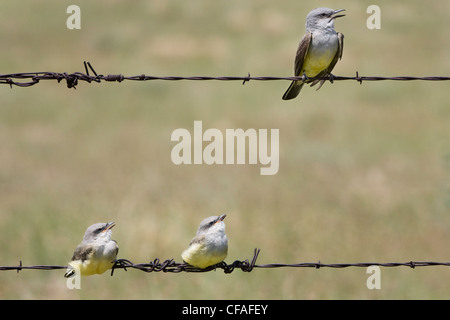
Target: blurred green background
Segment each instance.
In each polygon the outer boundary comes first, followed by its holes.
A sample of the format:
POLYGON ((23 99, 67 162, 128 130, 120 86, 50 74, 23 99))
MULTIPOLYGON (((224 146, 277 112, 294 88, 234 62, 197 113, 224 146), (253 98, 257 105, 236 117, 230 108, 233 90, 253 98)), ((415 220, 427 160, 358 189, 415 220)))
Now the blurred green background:
MULTIPOLYGON (((79 84, 76 89, 67 89, 65 82, 43 81, 30 89, 0 85, 0 265, 67 264, 88 226, 97 222, 116 221, 113 236, 120 246, 119 256, 137 263, 174 258, 178 262, 203 217, 225 213, 229 245, 228 263, 251 258, 255 247, 262 249, 257 263, 317 262, 328 263, 431 261, 450 261, 450 116, 448 82, 367 82, 343 81, 325 84, 319 92, 306 86, 297 99, 287 102, 281 100, 289 81, 251 82, 185 81, 161 81, 79 84), (260 165, 174 165, 171 160, 171 132, 179 127, 192 131, 194 119, 203 121, 203 129, 280 129, 280 170, 275 176, 260 176, 260 165)), ((21 1, 0 2, 1 73, 53 71, 58 72, 84 72, 83 61, 90 61, 99 74, 190 76, 292 76, 295 51, 304 31, 306 13, 318 6, 346 9, 346 17, 336 21, 336 29, 345 34, 344 56, 334 69, 334 75, 401 76, 450 76, 450 3, 446 1, 327 1, 323 2, 250 0, 132 1, 21 1), (72 3, 81 7, 81 30, 66 29, 67 8, 72 3), (368 30, 366 8, 373 3, 381 7, 381 30, 368 30)), ((0 271, 0 299, 397 299, 448 298, 449 267, 381 268, 381 290, 368 290, 366 268, 332 269, 254 269, 250 274, 236 270, 227 276, 221 270, 202 274, 169 274, 117 270, 112 278, 109 273, 83 278, 81 290, 67 290, 64 271, 0 271)))

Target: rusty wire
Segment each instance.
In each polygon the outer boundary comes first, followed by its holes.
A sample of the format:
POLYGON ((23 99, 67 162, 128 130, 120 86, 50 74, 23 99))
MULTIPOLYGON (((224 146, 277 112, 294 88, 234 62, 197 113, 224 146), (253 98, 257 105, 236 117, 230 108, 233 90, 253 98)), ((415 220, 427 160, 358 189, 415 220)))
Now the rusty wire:
MULTIPOLYGON (((64 80, 69 88, 75 88, 81 80, 88 83, 96 82, 99 83, 103 81, 110 82, 121 82, 126 80, 133 81, 165 80, 170 81, 191 80, 196 81, 207 80, 230 81, 240 81, 244 84, 250 80, 254 81, 297 80, 301 80, 303 77, 280 77, 266 76, 252 77, 250 73, 246 76, 222 76, 218 77, 204 76, 192 76, 188 77, 176 76, 151 76, 143 74, 134 76, 125 76, 121 74, 112 74, 106 75, 98 74, 89 62, 84 62, 85 73, 78 72, 70 73, 65 72, 61 73, 57 72, 35 72, 4 74, 0 74, 0 84, 9 84, 12 89, 13 86, 26 87, 30 87, 44 80, 56 80, 58 83, 64 80), (89 74, 90 69, 94 75, 89 74)), ((429 76, 423 77, 401 76, 391 77, 369 76, 360 76, 357 71, 355 76, 351 77, 342 76, 322 77, 312 78, 320 80, 327 80, 331 82, 346 80, 353 80, 362 84, 363 81, 381 81, 385 80, 402 81, 411 81, 415 80, 430 81, 449 81, 450 77, 444 76, 429 76)))
MULTIPOLYGON (((392 262, 382 263, 374 262, 352 263, 338 263, 326 264, 320 262, 287 264, 281 263, 262 264, 260 265, 256 264, 260 249, 255 248, 253 257, 250 261, 247 259, 242 261, 237 260, 230 264, 223 262, 213 266, 203 269, 199 269, 185 263, 177 263, 172 259, 168 259, 161 262, 159 258, 147 263, 143 263, 135 264, 129 260, 125 259, 120 259, 116 260, 111 270, 111 277, 116 269, 122 269, 136 269, 147 273, 156 272, 172 273, 189 272, 206 272, 221 269, 227 274, 231 273, 236 269, 240 269, 244 272, 250 272, 255 268, 262 268, 266 269, 271 268, 313 268, 317 269, 324 268, 332 268, 339 269, 353 267, 368 267, 372 266, 387 267, 408 267, 413 269, 417 267, 434 266, 450 266, 450 262, 411 261, 403 262, 392 262)), ((22 266, 22 260, 18 266, 0 266, 0 271, 15 270, 18 272, 22 270, 50 270, 67 269, 68 266, 48 265, 22 266)))

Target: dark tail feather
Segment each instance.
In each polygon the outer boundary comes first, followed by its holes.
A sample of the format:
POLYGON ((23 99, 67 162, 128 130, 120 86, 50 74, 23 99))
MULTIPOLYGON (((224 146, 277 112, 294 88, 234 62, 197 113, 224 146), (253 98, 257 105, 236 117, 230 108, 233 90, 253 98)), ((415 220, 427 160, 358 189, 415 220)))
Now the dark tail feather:
POLYGON ((65 278, 69 278, 75 275, 75 271, 74 269, 69 267, 64 276, 65 278))
POLYGON ((284 100, 288 100, 296 98, 300 92, 304 84, 304 82, 300 81, 292 81, 292 83, 284 94, 282 98, 284 100))

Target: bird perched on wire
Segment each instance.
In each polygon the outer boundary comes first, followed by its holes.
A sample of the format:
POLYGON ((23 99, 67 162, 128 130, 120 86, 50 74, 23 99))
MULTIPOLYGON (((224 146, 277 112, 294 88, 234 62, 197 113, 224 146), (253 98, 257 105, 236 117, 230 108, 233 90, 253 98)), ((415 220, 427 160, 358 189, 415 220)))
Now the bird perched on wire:
POLYGON ((115 225, 115 222, 110 222, 108 223, 97 223, 88 227, 81 243, 77 247, 69 264, 69 266, 64 276, 68 278, 78 273, 83 276, 97 274, 101 274, 112 267, 117 257, 119 248, 115 240, 111 240, 112 229, 115 225))
POLYGON ((294 75, 303 79, 293 81, 283 96, 283 100, 289 100, 297 97, 305 83, 311 83, 311 87, 319 82, 321 83, 317 89, 318 91, 326 80, 312 80, 309 78, 330 76, 330 81, 332 81, 332 77, 331 73, 338 60, 342 58, 344 34, 335 31, 334 26, 335 19, 346 15, 335 15, 345 9, 334 10, 327 8, 316 8, 309 13, 306 18, 306 33, 300 42, 296 55, 294 65, 294 75))
POLYGON ((226 258, 228 251, 228 239, 225 233, 225 224, 223 221, 227 215, 224 214, 219 216, 212 216, 205 219, 201 222, 195 237, 191 241, 189 246, 181 255, 184 261, 190 265, 194 266, 194 267, 203 269, 221 262, 226 258))

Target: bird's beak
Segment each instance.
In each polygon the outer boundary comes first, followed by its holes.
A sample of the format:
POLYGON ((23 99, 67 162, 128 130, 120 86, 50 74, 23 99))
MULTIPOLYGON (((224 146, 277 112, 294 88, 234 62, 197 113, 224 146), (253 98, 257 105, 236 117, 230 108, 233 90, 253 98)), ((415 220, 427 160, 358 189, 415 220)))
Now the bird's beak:
POLYGON ((333 12, 334 13, 332 14, 336 16, 333 16, 330 18, 330 21, 337 18, 342 17, 346 16, 344 15, 346 14, 336 15, 334 14, 336 14, 340 12, 345 11, 345 9, 338 9, 340 10, 336 10, 333 12))
POLYGON ((116 225, 115 222, 110 222, 108 223, 107 223, 102 232, 105 232, 111 229, 116 225))
POLYGON ((224 220, 226 216, 226 214, 224 214, 220 216, 219 217, 216 222, 216 223, 220 222, 224 220))

